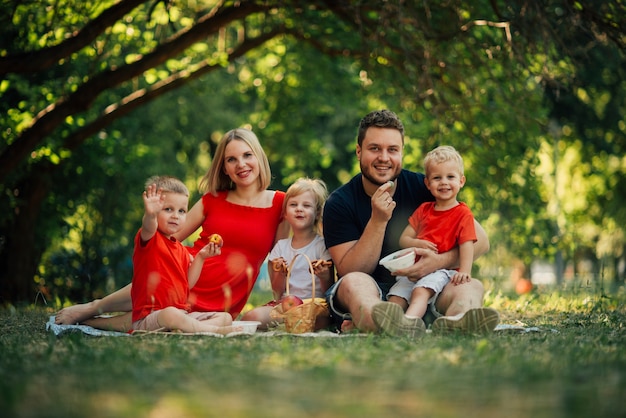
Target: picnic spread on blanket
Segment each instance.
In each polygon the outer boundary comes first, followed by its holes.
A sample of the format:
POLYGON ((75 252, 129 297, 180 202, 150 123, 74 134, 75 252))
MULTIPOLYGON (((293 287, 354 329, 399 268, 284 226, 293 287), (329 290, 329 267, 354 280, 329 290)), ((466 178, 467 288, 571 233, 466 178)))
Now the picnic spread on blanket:
MULTIPOLYGON (((186 335, 207 336, 221 338, 238 337, 242 336, 259 337, 290 336, 311 337, 343 337, 366 336, 370 334, 362 333, 338 333, 325 330, 295 334, 280 329, 267 331, 247 330, 240 332, 235 332, 225 335, 214 333, 201 333, 193 334, 174 332, 159 331, 153 332, 137 332, 129 333, 114 331, 100 330, 87 325, 76 324, 70 325, 63 325, 55 324, 55 316, 50 316, 46 326, 46 330, 51 332, 58 336, 71 333, 80 333, 91 336, 104 337, 123 337, 147 335, 186 335)), ((507 332, 524 333, 531 333, 544 331, 557 332, 555 329, 546 330, 536 327, 527 327, 524 323, 514 324, 499 324, 493 331, 497 333, 507 332)), ((233 326, 236 326, 245 321, 233 321, 233 326)))

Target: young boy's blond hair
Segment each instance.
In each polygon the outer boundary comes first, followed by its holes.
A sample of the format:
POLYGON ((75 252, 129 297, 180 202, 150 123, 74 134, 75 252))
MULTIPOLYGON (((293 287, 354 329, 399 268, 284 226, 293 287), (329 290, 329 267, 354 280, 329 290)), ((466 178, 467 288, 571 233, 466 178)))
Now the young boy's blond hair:
POLYGON ((424 160, 424 171, 427 178, 429 174, 429 167, 433 164, 438 164, 449 161, 453 161, 457 163, 460 175, 464 175, 464 165, 463 160, 461 156, 454 147, 445 145, 446 146, 440 146, 434 149, 427 153, 424 160))
POLYGON ((189 193, 188 189, 182 181, 174 177, 170 176, 151 176, 146 182, 145 187, 146 189, 151 185, 155 184, 157 189, 158 190, 162 190, 164 192, 168 192, 182 194, 189 197, 189 193))

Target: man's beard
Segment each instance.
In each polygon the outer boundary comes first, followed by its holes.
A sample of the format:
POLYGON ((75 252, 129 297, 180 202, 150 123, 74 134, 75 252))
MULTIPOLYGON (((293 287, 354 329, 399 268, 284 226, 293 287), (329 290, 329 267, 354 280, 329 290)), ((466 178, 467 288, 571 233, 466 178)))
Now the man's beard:
POLYGON ((378 180, 371 175, 370 176, 369 167, 366 167, 361 164, 360 165, 360 170, 362 175, 366 180, 375 185, 379 187, 388 182, 389 181, 394 181, 398 178, 399 174, 399 170, 398 172, 394 172, 391 178, 383 181, 378 180))

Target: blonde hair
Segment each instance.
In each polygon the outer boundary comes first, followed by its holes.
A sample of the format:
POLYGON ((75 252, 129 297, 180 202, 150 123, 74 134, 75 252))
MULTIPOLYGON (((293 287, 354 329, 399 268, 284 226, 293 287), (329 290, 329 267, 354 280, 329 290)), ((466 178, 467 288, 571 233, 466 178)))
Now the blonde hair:
POLYGON ((312 179, 303 177, 296 180, 287 190, 285 194, 285 198, 283 204, 283 213, 290 198, 300 195, 307 192, 311 192, 315 198, 316 202, 316 214, 314 223, 314 227, 317 232, 321 234, 322 228, 322 214, 324 205, 328 195, 328 190, 326 185, 321 179, 312 179))
POLYGON ((464 176, 464 165, 463 160, 461 156, 454 147, 450 146, 440 146, 427 153, 424 160, 424 167, 426 178, 428 175, 429 167, 433 164, 438 164, 449 161, 452 161, 456 163, 460 174, 464 176))
POLYGON ((146 189, 150 186, 154 184, 156 187, 164 192, 168 192, 181 194, 189 197, 189 193, 188 189, 182 181, 174 177, 170 176, 160 176, 156 175, 158 176, 153 176, 148 179, 145 184, 146 189))
POLYGON ((203 193, 209 193, 216 195, 218 191, 232 190, 236 187, 224 170, 225 160, 224 162, 226 145, 235 140, 239 140, 244 142, 251 148, 252 152, 258 160, 260 172, 258 180, 259 184, 259 191, 265 190, 269 187, 271 180, 271 172, 268 159, 256 135, 250 130, 243 128, 237 128, 227 132, 221 139, 216 149, 211 166, 200 182, 200 191, 203 193))

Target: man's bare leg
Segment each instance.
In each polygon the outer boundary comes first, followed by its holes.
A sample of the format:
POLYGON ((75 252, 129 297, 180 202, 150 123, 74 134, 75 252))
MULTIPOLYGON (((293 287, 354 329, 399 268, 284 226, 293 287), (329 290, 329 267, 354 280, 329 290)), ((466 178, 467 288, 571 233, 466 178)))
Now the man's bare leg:
POLYGON ((464 313, 473 308, 479 308, 483 306, 484 288, 481 282, 472 278, 470 282, 457 285, 450 283, 446 285, 437 299, 436 304, 437 311, 446 316, 453 316, 464 313))
POLYGON ((361 331, 370 332, 374 332, 378 330, 372 319, 371 313, 374 305, 381 302, 378 288, 373 279, 365 273, 354 272, 348 274, 343 277, 336 294, 338 302, 343 306, 351 313, 354 326, 361 331))

